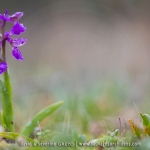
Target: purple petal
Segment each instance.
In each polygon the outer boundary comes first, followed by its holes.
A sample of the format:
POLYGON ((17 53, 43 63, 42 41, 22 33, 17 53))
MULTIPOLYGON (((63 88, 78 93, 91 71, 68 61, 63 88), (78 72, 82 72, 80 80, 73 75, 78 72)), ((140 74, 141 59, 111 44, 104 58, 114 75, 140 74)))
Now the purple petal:
POLYGON ((18 60, 22 61, 23 59, 23 57, 19 49, 17 48, 19 47, 13 47, 12 51, 12 55, 18 60))
POLYGON ((0 48, 2 45, 2 34, 0 32, 0 48))
POLYGON ((8 15, 8 10, 6 10, 4 14, 4 15, 8 15))
POLYGON ((23 12, 17 12, 12 15, 8 17, 10 18, 9 21, 12 22, 16 22, 23 16, 23 12))
POLYGON ((21 32, 25 32, 26 28, 25 26, 24 28, 24 25, 18 22, 15 24, 14 25, 11 30, 11 33, 16 35, 20 35, 21 32))
POLYGON ((22 38, 12 39, 8 37, 7 40, 13 47, 17 47, 22 46, 27 42, 27 39, 22 38))
MULTIPOLYGON (((0 17, 0 26, 2 26, 2 21, 0 17)), ((0 13, 0 15, 1 15, 1 14, 0 13)))
POLYGON ((8 10, 6 10, 4 14, 5 15, 0 14, 0 19, 2 19, 4 21, 15 23, 16 22, 23 16, 23 12, 17 12, 10 16, 9 14, 8 16, 8 10))
POLYGON ((0 74, 1 74, 7 70, 8 66, 6 62, 0 62, 0 74))
POLYGON ((9 21, 10 17, 9 19, 8 12, 8 11, 7 9, 3 15, 1 13, 0 15, 0 19, 4 21, 9 21))
POLYGON ((10 37, 9 36, 13 35, 12 34, 11 32, 5 32, 5 37, 6 39, 10 37))
POLYGON ((0 14, 0 19, 4 21, 8 21, 9 19, 9 17, 4 15, 0 14))

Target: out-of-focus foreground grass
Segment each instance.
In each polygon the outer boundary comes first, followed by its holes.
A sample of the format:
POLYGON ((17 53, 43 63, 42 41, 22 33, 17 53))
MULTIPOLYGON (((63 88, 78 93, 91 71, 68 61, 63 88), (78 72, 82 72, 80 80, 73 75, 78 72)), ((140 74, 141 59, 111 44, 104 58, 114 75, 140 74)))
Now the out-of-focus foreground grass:
MULTIPOLYGON (((119 129, 119 136, 126 138, 126 142, 130 141, 130 140, 135 138, 135 135, 133 134, 128 122, 129 119, 133 119, 133 120, 140 128, 142 124, 142 120, 140 118, 139 113, 134 105, 134 102, 139 107, 140 105, 139 111, 142 111, 144 107, 147 114, 149 111, 147 107, 148 103, 148 97, 144 100, 142 102, 130 101, 129 98, 131 88, 129 82, 123 82, 118 79, 107 80, 86 84, 79 83, 79 85, 69 84, 66 86, 68 84, 54 82, 50 82, 51 86, 46 79, 42 85, 48 85, 43 87, 36 85, 37 89, 29 92, 30 87, 19 94, 16 97, 14 105, 15 107, 15 126, 16 132, 20 132, 24 124, 28 122, 37 112, 46 106, 58 100, 64 100, 64 105, 58 110, 50 116, 48 117, 41 123, 39 125, 31 136, 33 138, 39 138, 38 132, 44 136, 40 137, 42 142, 46 141, 59 142, 73 142, 77 141, 84 142, 79 140, 80 135, 84 139, 86 136, 86 142, 90 141, 90 140, 99 138, 103 135, 107 135, 108 130, 113 131, 116 129, 119 129), (47 132, 49 136, 47 136, 43 133, 47 132)), ((88 148, 82 147, 77 148, 61 147, 36 147, 36 149, 60 149, 64 150, 69 149, 93 149, 97 150, 101 148, 99 147, 88 148)), ((35 149, 34 147, 28 147, 28 146, 21 149, 35 149)), ((131 149, 131 147, 125 147, 125 149, 131 149)), ((10 148, 13 149, 11 145, 10 148)))

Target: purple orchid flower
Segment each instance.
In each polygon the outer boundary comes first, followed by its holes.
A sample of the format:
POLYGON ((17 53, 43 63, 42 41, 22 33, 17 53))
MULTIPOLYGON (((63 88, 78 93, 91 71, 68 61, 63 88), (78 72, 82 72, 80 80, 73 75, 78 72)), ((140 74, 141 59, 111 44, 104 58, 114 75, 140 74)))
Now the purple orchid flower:
POLYGON ((10 32, 10 34, 19 35, 21 35, 19 34, 25 32, 26 28, 25 26, 24 28, 24 25, 19 23, 18 21, 17 23, 15 23, 10 32))
POLYGON ((1 13, 0 15, 0 19, 4 21, 9 22, 15 23, 16 22, 23 16, 23 12, 17 12, 10 16, 9 14, 8 16, 8 11, 7 9, 3 15, 1 13))
POLYGON ((14 39, 10 38, 7 38, 7 40, 11 45, 12 47, 16 47, 23 46, 27 41, 27 39, 20 38, 14 39))
MULTIPOLYGON (((13 25, 10 31, 9 32, 5 32, 3 36, 0 36, 0 50, 2 50, 2 43, 5 41, 9 42, 12 47, 12 54, 15 59, 22 61, 23 59, 23 57, 18 47, 23 46, 25 43, 26 45, 27 39, 21 38, 17 38, 15 39, 10 36, 15 35, 19 35, 24 32, 26 31, 26 27, 22 24, 17 21, 23 16, 23 12, 17 12, 12 15, 8 15, 8 11, 6 10, 4 14, 0 14, 0 24, 1 28, 5 23, 3 22, 9 22, 13 23, 13 25)), ((0 62, 0 74, 1 74, 6 71, 8 66, 6 62, 2 61, 4 62, 0 62)))
POLYGON ((9 37, 7 37, 7 41, 9 42, 12 47, 12 53, 13 57, 17 59, 18 60, 22 61, 23 59, 23 57, 18 47, 23 46, 25 43, 26 45, 27 39, 21 38, 13 39, 9 37))

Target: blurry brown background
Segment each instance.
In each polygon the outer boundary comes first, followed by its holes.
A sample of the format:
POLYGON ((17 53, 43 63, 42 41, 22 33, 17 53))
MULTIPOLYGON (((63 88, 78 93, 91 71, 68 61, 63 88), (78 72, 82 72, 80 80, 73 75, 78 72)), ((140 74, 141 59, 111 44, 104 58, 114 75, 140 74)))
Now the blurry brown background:
MULTIPOLYGON (((131 86, 130 87, 128 95, 128 99, 133 100, 141 100, 148 94, 148 90, 150 78, 150 6, 150 0, 34 0, 30 1, 24 0, 0 0, 0 13, 4 13, 7 8, 10 14, 12 14, 17 11, 23 11, 25 16, 20 20, 27 28, 26 33, 20 36, 28 39, 28 43, 24 46, 20 48, 24 57, 24 62, 17 62, 11 55, 11 47, 7 45, 7 58, 14 87, 14 95, 22 97, 27 93, 42 92, 47 90, 53 92, 53 88, 62 89, 62 90, 71 88, 80 91, 83 89, 81 85, 88 87, 92 86, 92 83, 96 83, 99 81, 108 81, 114 78, 126 83, 131 86)), ((9 30, 10 25, 8 27, 9 30)))

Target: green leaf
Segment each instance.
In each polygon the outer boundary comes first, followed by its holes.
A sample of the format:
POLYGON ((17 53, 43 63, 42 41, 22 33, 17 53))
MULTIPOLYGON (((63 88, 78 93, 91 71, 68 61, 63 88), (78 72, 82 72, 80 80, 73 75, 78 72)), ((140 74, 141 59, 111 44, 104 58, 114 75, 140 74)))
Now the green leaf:
POLYGON ((3 138, 7 138, 11 140, 15 140, 19 137, 23 137, 26 141, 33 143, 35 143, 34 139, 33 141, 32 139, 20 134, 12 132, 0 132, 0 136, 5 137, 3 138))
POLYGON ((41 111, 27 124, 26 125, 23 129, 21 133, 21 134, 26 136, 30 136, 30 135, 34 129, 38 124, 38 122, 40 122, 55 111, 56 110, 63 104, 63 101, 58 101, 60 102, 57 102, 47 107, 41 111))
POLYGON ((150 116, 147 114, 142 115, 144 114, 140 114, 142 118, 143 122, 144 130, 146 134, 150 136, 150 116))
POLYGON ((10 98, 9 99, 9 95, 8 92, 4 83, 0 80, 0 94, 2 102, 3 116, 2 115, 3 119, 3 123, 5 123, 6 129, 12 132, 13 131, 14 131, 13 115, 13 111, 12 102, 10 98))
POLYGON ((143 121, 143 125, 147 127, 150 123, 150 116, 148 114, 144 114, 144 115, 140 113, 141 117, 143 121))

